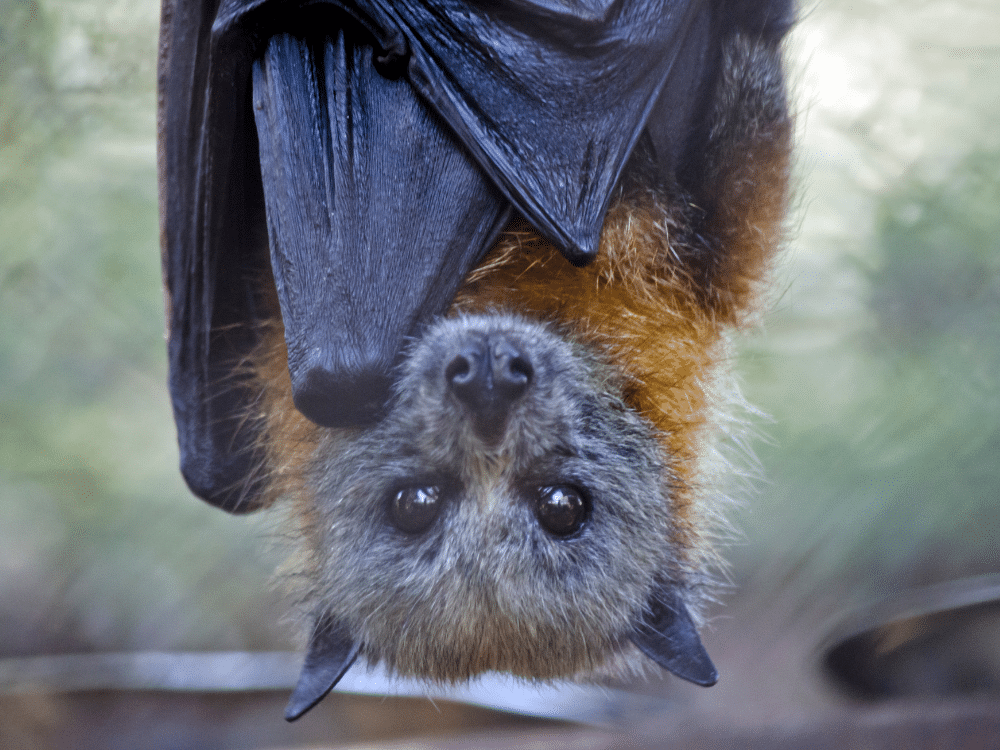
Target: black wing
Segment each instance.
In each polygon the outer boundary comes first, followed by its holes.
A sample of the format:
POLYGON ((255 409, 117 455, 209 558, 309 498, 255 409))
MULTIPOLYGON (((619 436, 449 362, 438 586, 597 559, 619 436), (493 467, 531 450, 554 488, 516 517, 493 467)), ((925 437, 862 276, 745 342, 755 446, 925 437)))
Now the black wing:
POLYGON ((253 509, 256 436, 244 420, 250 398, 237 367, 256 342, 255 322, 272 314, 260 294, 272 272, 284 320, 295 403, 306 416, 323 425, 356 424, 376 417, 389 392, 392 371, 407 338, 446 309, 461 281, 495 238, 513 205, 576 264, 593 258, 610 196, 638 139, 646 132, 661 171, 677 170, 698 142, 696 123, 718 57, 711 41, 721 4, 704 0, 344 0, 326 2, 164 0, 160 68, 160 128, 164 266, 170 310, 170 378, 185 477, 196 494, 228 510, 253 509))

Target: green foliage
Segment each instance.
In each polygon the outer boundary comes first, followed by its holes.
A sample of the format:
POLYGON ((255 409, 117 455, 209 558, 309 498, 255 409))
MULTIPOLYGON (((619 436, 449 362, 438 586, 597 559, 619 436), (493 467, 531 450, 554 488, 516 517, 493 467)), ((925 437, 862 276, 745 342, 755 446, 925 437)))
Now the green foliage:
POLYGON ((791 565, 799 585, 813 587, 820 581, 855 598, 1000 569, 996 532, 1000 524, 1000 244, 1000 153, 973 148, 949 172, 931 179, 916 169, 875 199, 871 253, 844 264, 860 278, 858 299, 865 307, 859 324, 852 326, 849 318, 805 364, 782 351, 781 328, 809 325, 795 310, 784 309, 766 371, 757 363, 756 379, 775 377, 797 407, 779 407, 773 442, 761 454, 773 482, 765 492, 765 525, 750 527, 766 544, 753 550, 764 570, 791 565), (802 380, 780 377, 784 366, 808 371, 802 380))
POLYGON ((984 366, 974 369, 995 373, 1000 351, 1000 252, 1000 154, 975 151, 965 156, 956 169, 938 184, 912 183, 886 196, 880 209, 879 224, 881 267, 869 275, 872 286, 870 302, 882 341, 893 349, 938 361, 941 368, 950 369, 948 363, 976 359, 984 366))
POLYGON ((1000 186, 997 180, 1000 154, 972 151, 943 180, 932 185, 917 181, 902 185, 883 199, 878 224, 881 264, 871 272, 869 302, 873 315, 869 345, 885 363, 880 375, 885 390, 884 403, 893 409, 873 431, 870 439, 881 455, 892 456, 891 469, 899 479, 899 489, 893 498, 900 518, 934 517, 932 545, 941 567, 949 567, 939 548, 946 545, 958 559, 980 556, 974 565, 993 571, 999 563, 993 530, 1000 515, 996 500, 1000 495, 1000 326, 1000 186))

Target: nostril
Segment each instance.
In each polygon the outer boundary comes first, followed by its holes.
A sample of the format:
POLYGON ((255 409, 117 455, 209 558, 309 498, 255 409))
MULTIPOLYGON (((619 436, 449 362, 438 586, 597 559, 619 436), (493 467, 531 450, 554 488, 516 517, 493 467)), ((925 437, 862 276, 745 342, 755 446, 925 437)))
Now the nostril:
POLYGON ((530 382, 534 372, 529 360, 523 356, 515 356, 510 359, 507 366, 508 377, 512 380, 518 382, 522 382, 527 386, 530 382))
POLYGON ((530 361, 519 349, 507 342, 501 342, 494 347, 492 367, 496 388, 508 399, 515 399, 523 394, 531 382, 533 371, 530 361))
POLYGON ((447 366, 445 370, 445 377, 448 382, 453 385, 468 382, 471 378, 473 369, 473 365, 468 356, 461 354, 453 359, 447 366))

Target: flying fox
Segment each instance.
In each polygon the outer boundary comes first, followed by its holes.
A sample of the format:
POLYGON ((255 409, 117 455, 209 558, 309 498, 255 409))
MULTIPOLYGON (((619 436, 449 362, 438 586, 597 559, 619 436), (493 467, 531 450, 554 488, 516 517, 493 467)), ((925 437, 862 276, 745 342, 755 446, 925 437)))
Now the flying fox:
POLYGON ((712 587, 713 527, 719 514, 711 445, 735 391, 728 385, 729 335, 757 317, 783 234, 792 135, 780 46, 795 17, 790 0, 335 0, 163 0, 159 64, 159 174, 171 392, 185 480, 196 495, 233 514, 280 506, 289 510, 309 643, 303 674, 285 715, 294 720, 322 698, 357 657, 399 673, 449 683, 495 669, 530 679, 577 678, 639 670, 652 662, 695 684, 711 685, 718 677, 696 631, 712 587))

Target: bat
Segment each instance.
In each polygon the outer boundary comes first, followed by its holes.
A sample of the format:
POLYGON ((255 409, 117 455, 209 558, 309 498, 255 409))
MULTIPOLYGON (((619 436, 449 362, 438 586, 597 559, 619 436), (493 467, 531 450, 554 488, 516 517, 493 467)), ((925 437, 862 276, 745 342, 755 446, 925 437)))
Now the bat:
POLYGON ((787 197, 791 131, 780 44, 794 17, 789 0, 351 1, 300 4, 268 0, 164 0, 159 65, 159 149, 163 258, 168 307, 170 383, 185 479, 195 494, 230 513, 284 506, 300 548, 296 563, 303 613, 311 632, 303 672, 285 716, 294 720, 321 699, 358 656, 402 674, 449 682, 497 669, 532 680, 641 671, 649 660, 689 681, 710 686, 718 677, 696 631, 712 587, 713 544, 712 439, 735 392, 727 383, 729 333, 755 318, 781 232, 787 197))

